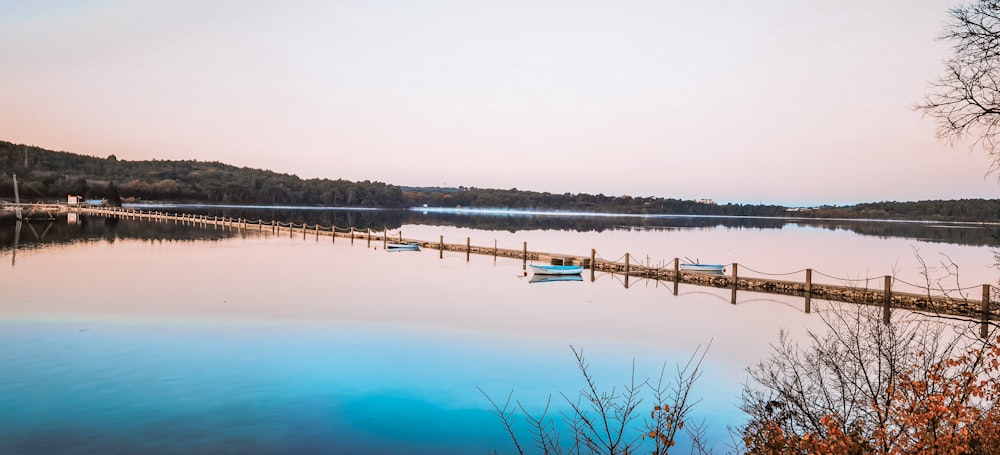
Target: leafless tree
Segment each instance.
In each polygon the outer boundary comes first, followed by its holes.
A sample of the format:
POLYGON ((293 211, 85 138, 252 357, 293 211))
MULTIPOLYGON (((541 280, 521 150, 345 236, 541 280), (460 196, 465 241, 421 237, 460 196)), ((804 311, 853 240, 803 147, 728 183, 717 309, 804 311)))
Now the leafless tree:
MULTIPOLYGON (((862 443, 867 453, 890 453, 917 429, 907 428, 908 422, 897 415, 899 391, 916 382, 939 384, 939 379, 928 377, 937 366, 977 348, 988 346, 992 341, 975 337, 970 325, 956 326, 941 320, 910 312, 897 312, 889 323, 885 323, 877 306, 855 305, 834 305, 821 313, 826 328, 819 330, 809 330, 801 343, 782 331, 769 357, 747 370, 752 381, 744 386, 741 409, 748 415, 748 422, 741 432, 747 445, 776 426, 784 435, 828 435, 830 416, 835 417, 841 432, 862 443)), ((957 377, 978 377, 985 367, 979 362, 971 362, 948 373, 957 377)), ((934 391, 910 392, 910 397, 934 391)))
POLYGON ((973 145, 980 145, 992 158, 991 171, 1000 170, 1000 79, 1000 0, 977 0, 948 10, 949 19, 940 38, 951 44, 952 54, 944 63, 945 69, 942 75, 932 83, 931 91, 917 109, 938 120, 937 136, 953 144, 966 140, 972 140, 973 145))
POLYGON ((494 414, 505 428, 513 442, 517 453, 523 455, 526 449, 515 427, 517 422, 515 415, 519 410, 538 454, 594 454, 621 455, 639 453, 647 441, 651 441, 651 454, 664 455, 669 453, 681 431, 692 441, 692 453, 703 454, 712 452, 704 443, 704 427, 696 424, 687 426, 690 413, 699 400, 691 398, 690 392, 701 375, 701 364, 708 349, 697 348, 684 365, 676 364, 671 378, 665 363, 657 381, 637 380, 634 365, 628 384, 607 390, 600 388, 589 372, 589 366, 581 350, 571 347, 579 370, 584 379, 584 384, 576 396, 561 394, 570 409, 561 415, 566 432, 560 435, 550 414, 551 401, 547 403, 541 415, 532 415, 521 402, 512 403, 510 394, 502 405, 480 390, 490 403, 494 414), (643 406, 647 399, 652 400, 654 404, 643 406), (649 418, 641 417, 648 407, 649 418), (564 440, 566 444, 565 452, 561 445, 564 440))

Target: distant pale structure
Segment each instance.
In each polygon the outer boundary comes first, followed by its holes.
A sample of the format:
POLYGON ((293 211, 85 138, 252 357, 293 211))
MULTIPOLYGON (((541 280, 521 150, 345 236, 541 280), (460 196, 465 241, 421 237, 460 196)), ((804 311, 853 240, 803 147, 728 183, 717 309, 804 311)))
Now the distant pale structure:
POLYGON ((712 199, 699 199, 695 201, 702 204, 715 205, 716 205, 715 201, 712 199))
POLYGON ((81 197, 80 196, 72 195, 68 195, 68 204, 72 206, 78 205, 81 199, 81 197))

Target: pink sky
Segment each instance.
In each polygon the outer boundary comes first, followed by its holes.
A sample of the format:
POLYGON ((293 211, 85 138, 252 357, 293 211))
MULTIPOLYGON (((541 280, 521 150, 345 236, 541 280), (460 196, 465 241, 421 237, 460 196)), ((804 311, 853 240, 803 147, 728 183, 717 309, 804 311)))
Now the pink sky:
POLYGON ((836 204, 890 200, 996 198, 1000 187, 982 151, 951 147, 935 139, 935 122, 913 110, 941 69, 948 47, 936 39, 954 1, 668 1, 308 1, 0 1, 0 139, 94 156, 116 155, 120 159, 199 159, 321 178, 380 181, 402 185, 442 185, 578 193, 713 199, 719 202, 774 203, 791 205, 836 204))

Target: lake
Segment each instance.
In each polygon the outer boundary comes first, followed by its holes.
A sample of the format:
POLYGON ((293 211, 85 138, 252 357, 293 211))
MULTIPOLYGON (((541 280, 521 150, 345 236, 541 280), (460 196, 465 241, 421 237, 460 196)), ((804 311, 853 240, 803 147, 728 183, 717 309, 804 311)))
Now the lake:
MULTIPOLYGON (((727 427, 741 424, 737 407, 746 367, 765 357, 780 328, 796 333, 823 326, 817 314, 805 314, 801 299, 741 292, 731 305, 730 291, 682 284, 674 296, 672 283, 631 279, 627 288, 621 275, 598 274, 594 281, 530 283, 520 260, 435 251, 387 252, 379 242, 264 234, 183 225, 84 217, 81 221, 26 222, 18 232, 12 220, 0 220, 0 290, 0 410, 0 453, 489 453, 516 453, 482 391, 501 402, 510 394, 532 412, 540 412, 551 395, 554 413, 567 408, 561 394, 574 397, 584 384, 570 346, 583 351, 597 385, 609 390, 629 382, 634 361, 637 379, 653 378, 711 343, 694 396, 701 399, 693 419, 704 422, 716 453, 723 453, 730 442, 727 427)), ((739 263, 741 274, 795 274, 812 267, 821 279, 881 282, 883 274, 917 286, 930 278, 943 288, 974 293, 980 285, 996 282, 991 229, 978 225, 685 217, 622 217, 555 214, 317 210, 184 207, 174 210, 386 230, 412 238, 515 248, 580 255, 596 254, 612 261, 628 252, 635 262, 658 264, 689 256, 706 262, 739 263)), ((519 423, 523 445, 531 446, 526 424, 519 423)), ((643 415, 654 406, 646 400, 643 415)))

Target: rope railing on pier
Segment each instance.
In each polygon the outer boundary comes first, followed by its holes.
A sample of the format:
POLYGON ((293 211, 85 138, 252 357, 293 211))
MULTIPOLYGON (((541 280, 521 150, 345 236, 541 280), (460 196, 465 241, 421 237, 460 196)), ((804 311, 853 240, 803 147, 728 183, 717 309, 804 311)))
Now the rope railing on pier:
POLYGON ((771 273, 759 271, 749 267, 741 263, 739 266, 741 271, 747 271, 761 275, 770 276, 787 276, 805 273, 807 269, 802 269, 795 271, 791 272, 779 273, 771 273))

